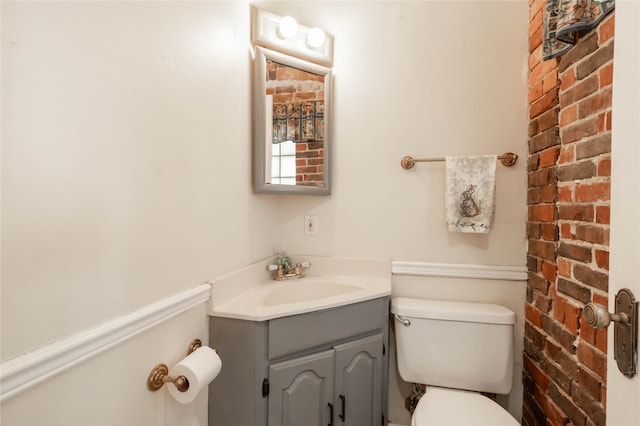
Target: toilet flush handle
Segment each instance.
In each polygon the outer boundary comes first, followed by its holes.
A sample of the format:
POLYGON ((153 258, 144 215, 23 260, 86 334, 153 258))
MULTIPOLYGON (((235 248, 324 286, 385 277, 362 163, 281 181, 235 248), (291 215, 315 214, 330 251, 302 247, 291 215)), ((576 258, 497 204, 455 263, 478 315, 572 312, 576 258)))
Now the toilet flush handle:
POLYGON ((409 325, 410 327, 411 323, 409 319, 404 318, 397 314, 394 314, 395 319, 402 323, 403 325, 408 327, 409 325))

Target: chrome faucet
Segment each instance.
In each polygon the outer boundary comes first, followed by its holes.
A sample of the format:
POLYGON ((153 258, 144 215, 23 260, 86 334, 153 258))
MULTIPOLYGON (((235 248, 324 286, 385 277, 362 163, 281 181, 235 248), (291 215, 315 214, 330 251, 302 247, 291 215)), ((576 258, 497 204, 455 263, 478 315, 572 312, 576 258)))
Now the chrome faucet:
POLYGON ((286 255, 280 255, 276 260, 275 264, 270 264, 265 267, 266 270, 272 272, 272 279, 277 280, 282 280, 302 278, 304 277, 302 270, 307 268, 311 265, 309 261, 297 262, 294 266, 290 257, 286 255))

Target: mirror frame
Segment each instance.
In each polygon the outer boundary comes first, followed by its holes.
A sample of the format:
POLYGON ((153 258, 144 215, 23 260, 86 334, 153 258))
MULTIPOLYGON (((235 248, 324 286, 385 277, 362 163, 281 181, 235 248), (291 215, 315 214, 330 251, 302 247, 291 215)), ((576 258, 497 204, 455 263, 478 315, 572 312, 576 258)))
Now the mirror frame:
POLYGON ((330 195, 331 191, 330 172, 331 168, 332 118, 332 69, 297 58, 256 46, 254 62, 254 90, 253 157, 254 189, 256 193, 265 194, 330 195), (323 177, 324 187, 275 184, 267 183, 265 177, 265 162, 267 158, 266 145, 267 130, 266 91, 266 67, 267 59, 284 65, 319 75, 324 76, 324 134, 325 138, 323 143, 324 156, 323 177))

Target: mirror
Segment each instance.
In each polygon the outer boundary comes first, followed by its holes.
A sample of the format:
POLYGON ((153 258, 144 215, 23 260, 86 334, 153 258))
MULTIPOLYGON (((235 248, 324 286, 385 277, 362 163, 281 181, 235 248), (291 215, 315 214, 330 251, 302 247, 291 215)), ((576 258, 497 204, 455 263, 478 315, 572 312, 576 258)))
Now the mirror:
POLYGON ((331 194, 330 179, 330 143, 331 69, 293 57, 256 46, 254 73, 254 127, 253 131, 254 165, 254 188, 257 193, 269 193, 327 195, 331 194))

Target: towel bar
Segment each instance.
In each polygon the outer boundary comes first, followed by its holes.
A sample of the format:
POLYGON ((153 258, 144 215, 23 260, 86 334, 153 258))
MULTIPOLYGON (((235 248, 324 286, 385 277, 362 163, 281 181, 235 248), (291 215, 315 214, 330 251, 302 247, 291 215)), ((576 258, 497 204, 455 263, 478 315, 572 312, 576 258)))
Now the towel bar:
MULTIPOLYGON (((410 169, 414 166, 416 162, 434 162, 445 161, 445 157, 435 158, 414 158, 410 156, 404 156, 401 161, 401 166, 405 169, 410 169)), ((517 154, 511 152, 507 152, 497 157, 501 162, 504 166, 509 167, 513 166, 516 162, 518 158, 517 154)))

